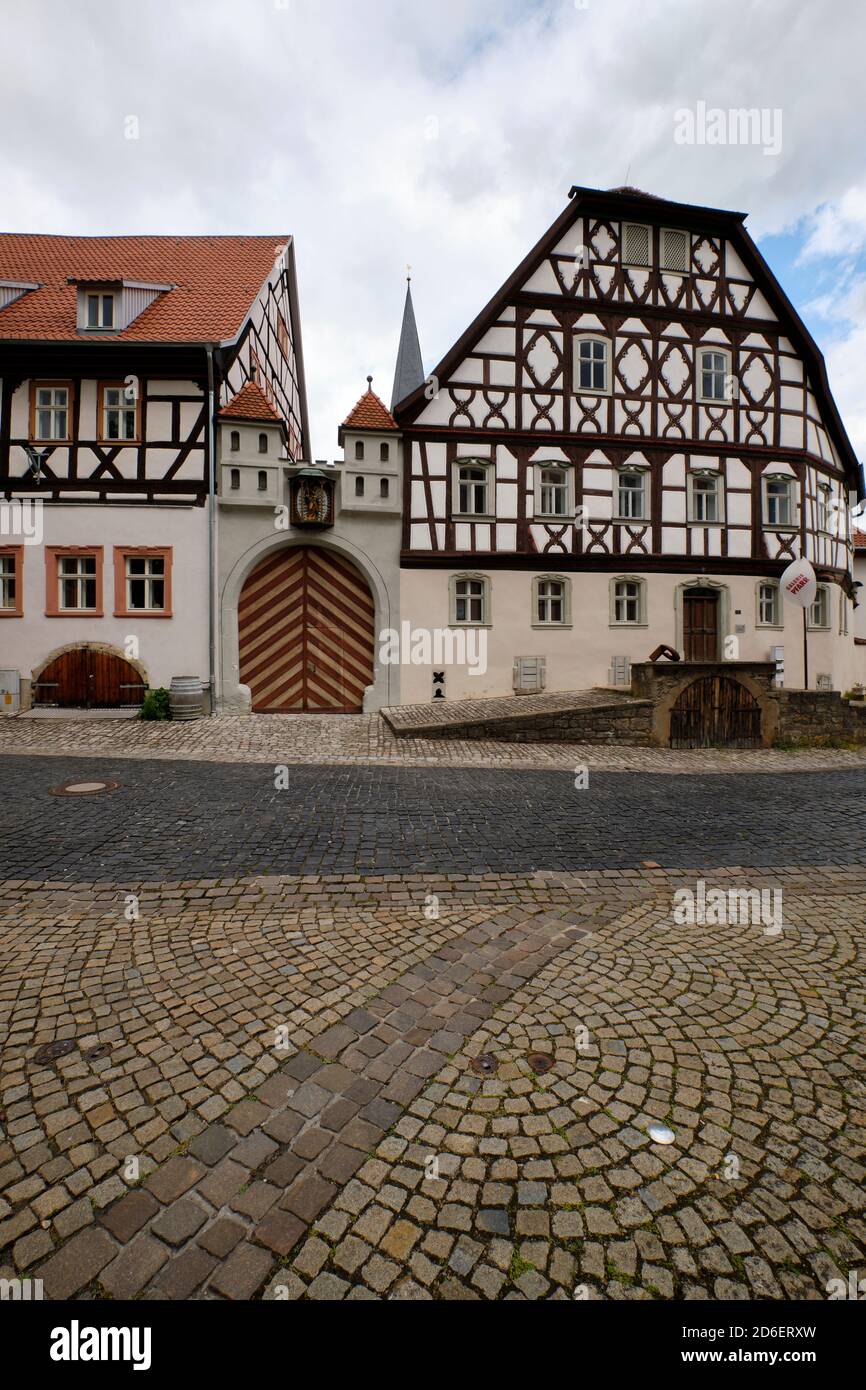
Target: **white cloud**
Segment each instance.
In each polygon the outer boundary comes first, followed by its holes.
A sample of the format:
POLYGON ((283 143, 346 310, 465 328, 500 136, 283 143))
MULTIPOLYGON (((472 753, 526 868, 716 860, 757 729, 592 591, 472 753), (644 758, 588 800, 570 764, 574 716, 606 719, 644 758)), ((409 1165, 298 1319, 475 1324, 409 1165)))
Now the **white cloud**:
MULTIPOLYGON (((156 0, 133 6, 90 0, 70 6, 32 0, 4 15, 6 62, 0 106, 6 137, 0 159, 1 223, 12 230, 293 233, 296 238, 314 453, 334 457, 337 426, 374 372, 376 389, 389 400, 408 260, 426 365, 431 368, 563 207, 571 183, 639 186, 686 201, 747 209, 753 234, 780 230, 825 207, 811 226, 810 255, 836 254, 862 237, 862 137, 866 100, 860 69, 866 34, 866 10, 854 0, 824 6, 774 0, 720 6, 706 0, 593 0, 585 11, 566 0, 441 0, 435 5, 395 0, 289 0, 284 8, 268 0, 156 0), (784 142, 776 159, 753 147, 680 146, 673 141, 674 111, 703 99, 709 106, 782 108, 784 142), (123 140, 123 120, 132 113, 140 119, 140 140, 123 140)), ((861 414, 862 386, 849 408, 861 414)))

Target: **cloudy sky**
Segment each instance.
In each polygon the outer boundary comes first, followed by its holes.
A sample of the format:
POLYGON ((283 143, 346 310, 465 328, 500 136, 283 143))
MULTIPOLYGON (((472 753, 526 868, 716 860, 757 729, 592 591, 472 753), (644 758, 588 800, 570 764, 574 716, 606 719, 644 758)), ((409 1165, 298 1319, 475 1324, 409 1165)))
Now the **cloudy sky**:
POLYGON ((426 367, 430 369, 564 206, 572 183, 609 188, 627 182, 676 199, 748 211, 748 226, 827 356, 832 385, 859 456, 866 457, 866 81, 866 9, 861 0, 404 0, 78 0, 0 0, 6 56, 0 98, 0 224, 5 230, 89 233, 149 232, 294 234, 296 240, 314 455, 336 457, 336 427, 364 388, 366 373, 389 401, 408 262, 426 367), (781 114, 781 147, 775 154, 758 145, 684 145, 676 141, 677 111, 758 107, 781 114), (139 139, 125 139, 129 116, 138 118, 139 139))

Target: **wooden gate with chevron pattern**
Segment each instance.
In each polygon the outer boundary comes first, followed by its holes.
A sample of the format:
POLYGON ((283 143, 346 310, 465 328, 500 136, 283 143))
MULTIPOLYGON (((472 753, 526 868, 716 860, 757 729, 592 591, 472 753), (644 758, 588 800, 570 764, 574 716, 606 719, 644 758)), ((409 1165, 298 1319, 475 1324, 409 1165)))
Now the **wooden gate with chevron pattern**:
POLYGON ((374 603, 366 580, 352 563, 334 551, 312 546, 298 546, 276 551, 261 561, 245 580, 238 607, 240 681, 250 687, 254 712, 361 712, 364 688, 374 681, 374 603))

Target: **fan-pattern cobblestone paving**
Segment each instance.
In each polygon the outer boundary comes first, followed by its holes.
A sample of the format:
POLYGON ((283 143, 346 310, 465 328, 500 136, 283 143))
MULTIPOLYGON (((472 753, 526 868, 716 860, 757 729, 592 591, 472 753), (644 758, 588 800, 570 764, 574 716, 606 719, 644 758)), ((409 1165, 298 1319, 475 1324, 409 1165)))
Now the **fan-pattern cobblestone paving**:
POLYGON ((43 1279, 47 1298, 270 1299, 826 1298, 826 1282, 866 1260, 863 868, 841 866, 707 873, 708 884, 782 890, 784 930, 773 936, 759 924, 676 924, 673 891, 695 885, 695 869, 667 872, 649 864, 617 872, 237 878, 132 885, 9 880, 0 887, 1 1017, 0 1266, 43 1279), (653 1144, 646 1129, 654 1118, 674 1129, 673 1146, 653 1144), (62 1038, 74 1043, 67 1055, 40 1063, 35 1053, 62 1038), (494 1069, 480 1075, 471 1063, 488 1053, 494 1069), (528 1053, 550 1056, 546 1072, 528 1053))

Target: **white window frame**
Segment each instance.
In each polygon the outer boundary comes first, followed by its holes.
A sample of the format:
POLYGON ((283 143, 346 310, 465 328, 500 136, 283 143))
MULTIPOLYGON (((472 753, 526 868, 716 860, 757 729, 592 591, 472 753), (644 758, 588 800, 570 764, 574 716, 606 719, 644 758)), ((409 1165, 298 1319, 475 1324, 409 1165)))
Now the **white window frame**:
POLYGON ((106 385, 102 386, 102 403, 103 411, 101 425, 102 433, 99 442, 117 444, 138 442, 138 406, 135 398, 130 402, 123 386, 106 385), (112 414, 118 417, 118 434, 112 435, 109 430, 109 418, 112 414), (122 432, 131 417, 132 423, 132 435, 122 432))
POLYGON ((75 612, 90 613, 98 612, 100 607, 100 596, 98 591, 99 569, 99 559, 96 551, 80 554, 62 554, 57 557, 58 612, 63 613, 75 612), (65 584, 74 584, 78 602, 70 605, 64 603, 65 584), (86 593, 87 584, 92 582, 94 598, 93 604, 85 604, 80 601, 86 593), (85 562, 93 562, 93 571, 87 571, 84 567, 85 562), (73 570, 64 571, 65 565, 75 566, 73 570))
POLYGON ((687 473, 687 519, 690 524, 705 526, 724 525, 724 491, 720 474, 694 470, 687 473), (699 517, 697 502, 698 498, 704 495, 702 488, 707 483, 713 483, 716 516, 711 520, 699 517))
POLYGON ((614 576, 609 582, 609 627, 647 627, 646 604, 646 581, 642 577, 633 574, 614 576), (637 617, 633 619, 620 617, 621 603, 627 603, 637 601, 637 617), (636 585, 637 591, 636 595, 618 595, 618 585, 636 585))
POLYGON ((764 529, 779 531, 795 531, 799 529, 798 516, 798 499, 797 480, 787 475, 773 474, 765 475, 762 480, 762 512, 764 529), (786 486, 790 519, 786 522, 773 521, 770 517, 770 484, 782 484, 786 486))
MULTIPOLYGON (((611 345, 609 339, 597 333, 576 333, 574 337, 574 395, 611 395, 611 345), (604 353, 601 360, 605 383, 601 386, 581 386, 581 348, 583 344, 594 344, 602 347, 604 353)), ((598 359, 594 356, 592 364, 594 368, 598 359)))
POLYGON ((8 613, 17 611, 17 592, 19 581, 19 562, 15 552, 0 555, 0 611, 8 613))
POLYGON ((166 609, 166 587, 168 578, 166 558, 162 555, 126 555, 124 560, 125 570, 125 594, 126 610, 128 614, 139 613, 164 613, 166 609), (132 601, 132 583, 143 584, 145 599, 144 605, 134 605, 132 601), (153 603, 154 583, 161 583, 163 592, 162 604, 153 603), (144 564, 144 573, 134 574, 129 572, 132 563, 144 564), (162 566, 162 571, 158 573, 151 569, 154 564, 162 566))
POLYGON ((622 266, 641 269, 650 269, 652 262, 653 240, 652 227, 645 224, 627 222, 623 222, 621 232, 621 240, 622 266), (627 231, 631 228, 638 228, 647 233, 647 256, 646 261, 637 261, 626 258, 627 231))
MULTIPOLYGON (((621 522, 646 522, 650 520, 649 511, 647 481, 648 475, 646 470, 624 466, 615 470, 615 482, 616 490, 614 514, 614 520, 621 522), (622 512, 621 507, 622 494, 621 490, 622 480, 626 475, 639 477, 641 484, 640 496, 642 510, 640 515, 622 512)), ((628 495, 637 495, 636 490, 630 490, 628 495)))
POLYGON ((489 576, 479 573, 466 572, 451 575, 449 579, 449 627, 488 627, 492 626, 491 609, 491 589, 489 576), (470 603, 480 601, 481 618, 458 617, 458 604, 461 600, 470 603), (480 593, 460 594, 459 589, 463 584, 480 585, 480 593))
POLYGON ((807 626, 809 630, 827 631, 830 627, 830 585, 822 583, 817 586, 815 598, 807 611, 807 626), (823 609, 823 615, 816 614, 819 603, 823 609), (816 616, 823 616, 823 621, 816 621, 816 616))
POLYGON ((83 290, 83 322, 82 327, 89 332, 113 332, 117 330, 118 308, 118 301, 120 297, 117 291, 83 290), (95 302, 97 322, 91 323, 91 307, 95 302), (105 322, 105 308, 108 303, 111 307, 110 322, 105 322))
POLYGON ((831 503, 833 494, 832 486, 828 483, 818 482, 816 486, 816 529, 819 534, 831 534, 830 520, 832 513, 831 503))
POLYGON ((532 585, 532 603, 531 626, 535 628, 568 628, 572 627, 571 610, 571 582, 567 575, 557 573, 533 576, 532 585), (551 603, 558 601, 552 596, 542 594, 542 586, 557 584, 562 588, 559 600, 561 607, 561 614, 560 618, 541 617, 539 607, 543 599, 549 613, 551 603))
MULTIPOLYGON (((709 344, 699 346, 696 356, 696 395, 699 402, 716 406, 730 406, 734 402, 726 395, 725 384, 732 375, 732 355, 730 350, 720 346, 709 344), (704 394, 704 358, 708 353, 723 358, 722 376, 723 382, 723 392, 721 396, 709 395, 704 394)), ((711 368, 714 375, 718 372, 718 367, 711 368)))
POLYGON ((452 478, 453 482, 453 517, 468 520, 489 520, 493 518, 492 502, 495 495, 495 472, 493 462, 487 459, 461 458, 454 461, 452 478), (461 508, 461 486, 471 488, 473 496, 477 488, 482 488, 483 509, 466 511, 461 508), (483 480, 468 480, 461 485, 461 472, 464 468, 483 472, 484 476, 483 480))
POLYGON ((562 521, 572 519, 574 515, 572 476, 572 468, 567 464, 552 460, 545 462, 538 462, 535 466, 535 518, 539 520, 547 520, 562 521), (554 487, 563 489, 563 511, 553 511, 545 509, 543 505, 545 491, 554 487), (562 484, 543 483, 544 474, 554 472, 562 474, 562 484))
POLYGON ((691 262, 691 246, 690 233, 684 229, 672 228, 660 228, 659 258, 659 269, 664 273, 684 276, 688 274, 691 262), (685 237, 685 267, 680 270, 666 264, 666 239, 669 234, 679 237, 685 237))
POLYGON ((71 432, 72 392, 69 386, 64 384, 58 385, 48 382, 44 383, 37 381, 34 385, 34 405, 33 416, 34 440, 38 442, 68 442, 71 438, 71 432), (49 417, 49 431, 46 435, 40 431, 40 416, 46 413, 49 417), (62 414, 65 426, 62 433, 57 431, 57 420, 62 414), (40 404, 39 396, 43 393, 48 393, 51 400, 46 404, 40 404), (62 404, 58 398, 62 395, 63 399, 62 404))
POLYGON ((779 582, 774 580, 761 580, 756 586, 756 626, 765 629, 781 630, 784 625, 782 621, 782 597, 779 582), (763 615, 762 592, 765 588, 774 592, 773 606, 773 621, 766 621, 763 615))

